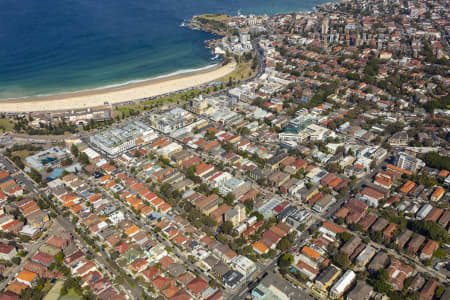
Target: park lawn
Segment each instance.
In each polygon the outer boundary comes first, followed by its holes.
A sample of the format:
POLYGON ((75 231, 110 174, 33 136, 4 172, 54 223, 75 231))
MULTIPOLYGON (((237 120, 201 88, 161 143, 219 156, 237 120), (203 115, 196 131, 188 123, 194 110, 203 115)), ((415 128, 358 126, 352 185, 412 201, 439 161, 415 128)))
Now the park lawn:
POLYGON ((23 162, 24 160, 25 162, 26 157, 30 156, 30 155, 34 154, 34 152, 27 150, 17 150, 19 151, 15 151, 11 153, 13 157, 14 156, 17 156, 21 158, 23 162))
POLYGON ((230 77, 233 81, 244 80, 254 75, 255 71, 251 69, 252 65, 252 61, 251 60, 247 62, 243 62, 239 63, 233 72, 223 77, 218 80, 224 83, 228 83, 230 79, 230 77))
POLYGON ((83 298, 72 288, 70 289, 69 289, 67 294, 59 298, 59 300, 82 300, 83 298))
POLYGON ((145 101, 141 103, 135 103, 127 105, 117 106, 114 111, 113 117, 120 116, 120 117, 124 116, 126 118, 130 116, 132 110, 139 112, 147 111, 153 108, 157 107, 161 107, 167 104, 176 105, 188 102, 191 99, 201 94, 206 95, 213 91, 212 87, 207 89, 196 89, 182 93, 174 94, 173 95, 155 99, 145 101))
POLYGON ((0 118, 0 132, 4 132, 13 130, 14 126, 14 124, 10 119, 6 118, 0 118))
POLYGON ((44 300, 58 300, 60 295, 61 288, 63 287, 64 281, 60 280, 58 280, 53 286, 47 294, 43 299, 44 300))
POLYGON ((232 18, 227 14, 203 14, 198 17, 203 19, 215 21, 220 22, 228 21, 232 18))

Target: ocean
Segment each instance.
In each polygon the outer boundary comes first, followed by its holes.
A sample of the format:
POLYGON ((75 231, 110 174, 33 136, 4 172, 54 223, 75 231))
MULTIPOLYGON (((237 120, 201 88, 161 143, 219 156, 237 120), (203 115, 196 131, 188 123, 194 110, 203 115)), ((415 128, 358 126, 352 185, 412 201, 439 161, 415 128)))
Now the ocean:
POLYGON ((0 0, 0 99, 50 95, 115 86, 165 75, 197 69, 213 64, 211 51, 205 47, 205 40, 212 39, 215 35, 179 26, 184 21, 195 15, 206 13, 227 13, 235 15, 240 8, 242 14, 271 14, 310 10, 315 6, 327 2, 323 0, 151 0, 130 0, 126 1, 110 0, 0 0))

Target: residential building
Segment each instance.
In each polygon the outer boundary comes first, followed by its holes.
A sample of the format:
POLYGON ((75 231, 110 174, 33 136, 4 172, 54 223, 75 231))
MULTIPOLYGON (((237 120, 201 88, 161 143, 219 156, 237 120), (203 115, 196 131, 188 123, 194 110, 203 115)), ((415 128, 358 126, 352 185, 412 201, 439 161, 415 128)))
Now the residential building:
POLYGON ((330 297, 336 299, 342 296, 346 290, 348 290, 356 278, 356 274, 351 270, 347 270, 342 276, 332 287, 330 291, 330 297))

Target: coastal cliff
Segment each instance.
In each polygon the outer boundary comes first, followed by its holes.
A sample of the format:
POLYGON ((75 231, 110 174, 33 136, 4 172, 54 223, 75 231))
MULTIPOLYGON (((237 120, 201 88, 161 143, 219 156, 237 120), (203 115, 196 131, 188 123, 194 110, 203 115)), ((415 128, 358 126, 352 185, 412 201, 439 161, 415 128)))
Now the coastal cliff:
POLYGON ((216 34, 220 36, 224 36, 228 34, 228 29, 226 23, 232 18, 226 14, 204 14, 202 15, 194 16, 188 24, 189 28, 210 32, 216 34))

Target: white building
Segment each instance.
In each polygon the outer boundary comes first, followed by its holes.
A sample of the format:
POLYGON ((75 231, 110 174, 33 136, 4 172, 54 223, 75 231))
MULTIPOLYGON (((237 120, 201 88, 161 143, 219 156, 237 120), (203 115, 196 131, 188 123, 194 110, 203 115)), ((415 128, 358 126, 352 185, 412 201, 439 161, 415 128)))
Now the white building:
POLYGON ((332 131, 324 127, 315 124, 311 124, 302 131, 299 134, 299 140, 303 141, 308 140, 314 141, 318 141, 322 140, 327 137, 333 137, 336 135, 332 131))
POLYGON ((232 260, 232 264, 233 268, 242 274, 246 277, 250 275, 255 271, 256 271, 256 265, 253 261, 242 255, 238 255, 232 260))
POLYGON ((400 168, 413 172, 415 172, 424 166, 425 166, 425 163, 421 160, 415 157, 403 152, 400 152, 396 162, 396 165, 400 168))
POLYGON ((351 270, 347 270, 344 274, 332 287, 330 291, 330 297, 335 299, 341 297, 343 294, 351 285, 356 278, 356 274, 351 270))
POLYGON ((108 218, 112 223, 114 225, 116 225, 125 219, 125 217, 123 213, 121 211, 117 210, 109 215, 108 218))
POLYGON ((219 193, 224 196, 236 190, 246 182, 237 178, 233 177, 224 182, 219 186, 219 193))
POLYGON ((433 207, 429 204, 424 204, 419 210, 416 215, 417 218, 422 220, 429 214, 433 207))
POLYGON ((131 149, 136 146, 136 141, 140 138, 145 141, 146 139, 148 142, 148 136, 154 136, 154 131, 149 127, 143 123, 138 121, 135 121, 118 128, 113 128, 94 135, 90 137, 90 142, 95 146, 106 153, 111 156, 116 156, 122 153, 131 149))

